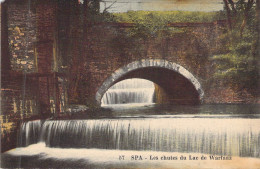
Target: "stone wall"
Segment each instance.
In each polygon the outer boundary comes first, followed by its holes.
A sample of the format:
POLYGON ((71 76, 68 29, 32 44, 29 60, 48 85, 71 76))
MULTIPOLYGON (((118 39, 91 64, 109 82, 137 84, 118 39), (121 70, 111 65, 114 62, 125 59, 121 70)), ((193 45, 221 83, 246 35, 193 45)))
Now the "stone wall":
POLYGON ((6 17, 5 24, 7 25, 8 35, 8 49, 4 49, 9 51, 9 56, 11 63, 11 71, 18 71, 30 73, 34 72, 45 73, 50 72, 55 68, 53 56, 55 53, 55 49, 57 26, 57 15, 56 17, 57 9, 57 4, 53 1, 49 0, 43 1, 21 0, 11 0, 4 3, 6 13, 6 17))
POLYGON ((47 113, 53 112, 54 107, 53 106, 60 96, 55 95, 64 95, 64 90, 60 93, 59 91, 64 81, 64 76, 60 77, 55 73, 55 63, 56 38, 55 40, 57 30, 56 21, 56 14, 57 8, 53 0, 44 1, 20 0, 9 0, 1 4, 1 21, 2 39, 3 44, 1 52, 2 56, 1 79, 1 87, 3 99, 2 100, 2 108, 3 112, 2 115, 7 116, 10 114, 20 114, 24 111, 26 115, 34 112, 38 113, 49 112, 47 113), (26 105, 30 105, 27 112, 26 105))
POLYGON ((189 71, 204 85, 204 81, 210 76, 209 62, 209 57, 214 51, 217 45, 215 41, 212 40, 217 34, 215 26, 206 28, 202 27, 192 28, 186 32, 178 33, 172 36, 158 37, 154 37, 147 39, 137 39, 127 36, 127 28, 121 29, 123 28, 106 25, 99 26, 94 26, 89 28, 88 35, 89 45, 86 49, 88 54, 84 72, 89 74, 86 79, 82 79, 87 86, 81 89, 80 93, 84 93, 86 98, 93 97, 104 81, 108 78, 118 69, 132 62, 144 59, 163 59, 181 65, 189 71), (87 90, 88 87, 91 90, 87 90))
POLYGON ((93 97, 96 93, 104 81, 108 78, 118 69, 125 66, 130 63, 135 61, 139 61, 143 59, 163 59, 181 65, 194 75, 200 82, 205 93, 203 103, 253 103, 257 102, 257 99, 245 91, 234 91, 227 86, 223 86, 221 82, 212 81, 212 78, 214 70, 213 63, 210 59, 214 54, 218 53, 221 46, 218 39, 225 27, 215 24, 208 26, 201 26, 189 28, 184 28, 184 31, 169 36, 161 37, 153 37, 146 39, 140 39, 129 37, 127 34, 129 28, 124 28, 108 25, 95 25, 88 28, 88 38, 89 44, 85 49, 87 52, 86 61, 82 63, 82 74, 88 75, 81 78, 82 87, 77 92, 82 94, 79 98, 84 105, 87 102, 94 102, 93 97), (222 90, 226 92, 218 92, 222 90), (215 94, 220 93, 216 96, 215 94))
POLYGON ((35 72, 36 70, 35 57, 34 53, 35 49, 36 35, 36 16, 35 12, 31 9, 32 3, 31 5, 30 0, 23 0, 21 1, 14 1, 14 3, 8 3, 7 8, 7 13, 8 21, 7 19, 8 31, 8 40, 9 44, 10 58, 11 66, 12 70, 18 71, 35 72))
MULTIPOLYGON (((219 52, 221 45, 217 39, 225 28, 217 23, 205 24, 200 24, 196 26, 180 28, 173 28, 177 31, 174 34, 160 33, 165 36, 152 36, 148 38, 132 37, 129 33, 130 27, 106 23, 92 23, 85 4, 81 4, 77 1, 48 1, 10 0, 7 6, 7 25, 9 53, 11 65, 11 70, 41 73, 61 72, 66 74, 69 103, 85 104, 94 104, 96 93, 104 81, 108 78, 118 69, 132 62, 144 59, 163 59, 180 65, 187 69, 200 82, 205 93, 204 102, 210 103, 255 102, 255 98, 244 92, 235 92, 223 85, 213 85, 210 81, 214 70, 210 57, 219 52), (221 94, 216 97, 214 96, 219 90, 228 91, 230 97, 221 94), (241 96, 248 96, 246 99, 241 96)), ((53 97, 47 94, 49 89, 48 85, 53 86, 45 75, 39 78, 40 104, 44 107, 50 107, 50 98, 53 97)))

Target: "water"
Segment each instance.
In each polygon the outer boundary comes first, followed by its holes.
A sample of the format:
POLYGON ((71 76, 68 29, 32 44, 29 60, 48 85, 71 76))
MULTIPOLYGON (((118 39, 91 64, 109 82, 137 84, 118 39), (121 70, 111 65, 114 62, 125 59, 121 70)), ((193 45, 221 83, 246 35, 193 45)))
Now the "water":
POLYGON ((132 78, 134 79, 128 79, 120 82, 111 87, 104 95, 101 101, 103 107, 104 106, 114 104, 122 104, 141 103, 153 103, 154 89, 154 84, 150 81, 142 79, 132 78))
POLYGON ((193 152, 211 154, 235 156, 240 156, 259 157, 260 142, 259 138, 260 134, 259 130, 260 126, 259 119, 246 119, 220 118, 212 118, 209 116, 200 116, 195 118, 189 115, 184 116, 171 116, 156 118, 143 118, 111 119, 79 120, 72 120, 46 121, 42 124, 40 134, 39 132, 39 121, 29 122, 24 125, 32 128, 22 128, 26 138, 23 138, 26 144, 36 142, 45 143, 47 147, 74 148, 90 148, 109 149, 132 150, 147 150, 158 151, 181 152, 193 152), (38 137, 37 141, 35 141, 35 133, 38 133, 38 137))
POLYGON ((192 106, 163 106, 151 105, 134 107, 130 106, 124 107, 122 105, 112 108, 112 113, 92 119, 82 120, 57 120, 35 121, 27 122, 21 125, 20 146, 13 150, 8 151, 2 156, 4 167, 40 167, 47 168, 51 167, 110 168, 128 168, 129 166, 137 168, 157 167, 158 168, 197 168, 206 168, 212 164, 211 168, 237 168, 232 165, 238 165, 238 168, 245 168, 252 164, 251 168, 257 168, 260 164, 260 117, 258 105, 214 105, 192 106), (188 160, 184 162, 179 160, 161 160, 164 156, 169 158, 185 156, 188 158, 191 155, 200 157, 203 155, 208 157, 212 155, 232 157, 232 161, 221 161, 213 162, 209 159, 203 162, 192 162, 188 160), (133 155, 144 158, 141 160, 132 160, 133 155), (151 158, 156 156, 159 160, 152 161, 151 158), (124 160, 118 158, 124 154, 124 160))
POLYGON ((38 141, 38 137, 41 131, 42 122, 39 120, 35 121, 30 121, 22 124, 20 128, 19 145, 17 146, 29 146, 30 144, 37 143, 38 141))

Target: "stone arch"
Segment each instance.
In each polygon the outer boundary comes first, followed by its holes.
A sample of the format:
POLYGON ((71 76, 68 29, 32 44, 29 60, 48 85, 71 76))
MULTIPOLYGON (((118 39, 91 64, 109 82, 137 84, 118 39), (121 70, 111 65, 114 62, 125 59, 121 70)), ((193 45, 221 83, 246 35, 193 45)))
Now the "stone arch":
POLYGON ((106 91, 112 86, 116 83, 120 81, 125 75, 136 70, 146 68, 161 68, 173 71, 181 75, 187 79, 194 87, 198 93, 200 102, 203 102, 204 92, 198 80, 187 70, 183 67, 175 63, 162 59, 144 59, 139 61, 135 61, 124 66, 118 69, 109 77, 105 80, 98 90, 95 97, 97 104, 99 105, 101 104, 101 100, 106 91))

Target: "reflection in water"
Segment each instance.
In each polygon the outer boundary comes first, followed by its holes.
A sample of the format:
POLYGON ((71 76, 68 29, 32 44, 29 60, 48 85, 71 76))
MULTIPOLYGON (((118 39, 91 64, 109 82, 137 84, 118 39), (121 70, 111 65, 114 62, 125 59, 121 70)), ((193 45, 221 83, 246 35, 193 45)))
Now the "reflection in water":
POLYGON ((137 79, 133 78, 135 79, 130 79, 122 81, 116 84, 109 89, 104 95, 101 101, 102 102, 102 106, 106 105, 117 104, 121 104, 136 103, 140 104, 141 103, 153 103, 154 88, 154 84, 150 81, 142 79, 137 79))

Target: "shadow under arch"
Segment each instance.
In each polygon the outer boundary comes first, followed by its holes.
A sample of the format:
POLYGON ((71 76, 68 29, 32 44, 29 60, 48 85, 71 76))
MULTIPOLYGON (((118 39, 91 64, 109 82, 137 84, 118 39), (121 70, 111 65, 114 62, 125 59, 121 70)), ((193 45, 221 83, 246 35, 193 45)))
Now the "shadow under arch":
MULTIPOLYGON (((162 59, 144 59, 139 61, 135 61, 124 66, 118 69, 109 77, 105 80, 98 90, 95 97, 97 105, 101 105, 101 100, 106 91, 112 86, 116 83, 123 80, 131 78, 141 78, 145 79, 150 80, 157 84, 159 83, 160 85, 160 81, 154 79, 153 73, 159 74, 158 75, 158 77, 163 77, 163 74, 169 74, 169 72, 175 75, 174 78, 177 79, 177 77, 185 77, 182 79, 184 79, 193 87, 196 92, 198 96, 198 99, 200 103, 203 101, 204 92, 198 80, 187 70, 183 67, 175 63, 162 59)), ((166 79, 168 78, 167 76, 166 79)), ((184 84, 179 84, 182 85, 184 84)))

